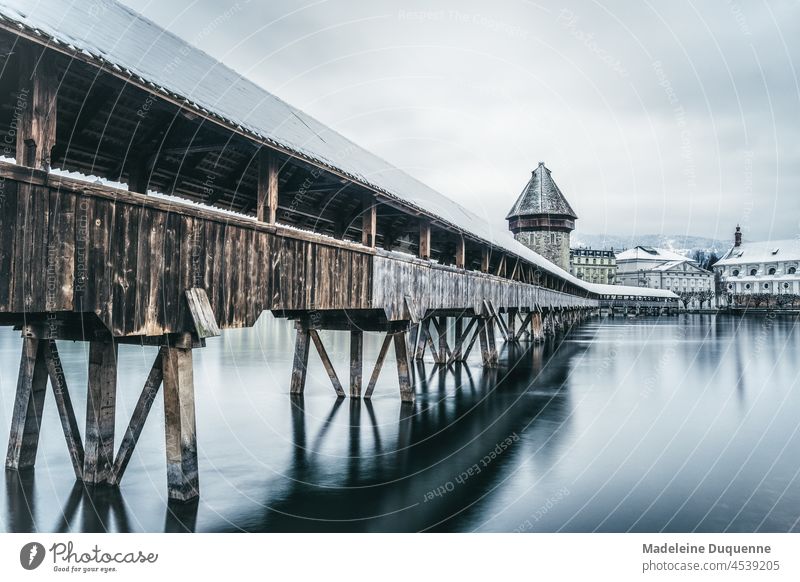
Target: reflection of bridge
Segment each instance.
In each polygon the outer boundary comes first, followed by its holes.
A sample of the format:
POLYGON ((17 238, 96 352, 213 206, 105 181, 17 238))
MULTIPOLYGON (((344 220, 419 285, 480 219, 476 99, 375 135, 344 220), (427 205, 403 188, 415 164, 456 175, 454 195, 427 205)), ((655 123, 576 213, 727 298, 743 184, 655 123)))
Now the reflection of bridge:
POLYGON ((643 297, 638 295, 614 294, 602 294, 598 301, 598 306, 601 313, 607 313, 611 315, 618 313, 627 314, 631 313, 640 314, 658 314, 677 313, 679 308, 679 301, 678 297, 653 298, 643 297))
MULTIPOLYGON (((51 381, 76 477, 90 483, 119 484, 158 389, 164 387, 169 495, 183 501, 198 496, 192 351, 225 328, 250 327, 265 309, 298 322, 291 392, 303 393, 310 345, 315 345, 338 396, 346 394, 317 331, 321 329, 348 329, 351 335, 349 395, 362 396, 363 332, 385 332, 385 343, 363 396, 369 397, 388 350, 394 348, 401 399, 413 401, 409 347, 418 359, 429 349, 437 363, 457 365, 477 344, 487 367, 496 363, 495 332, 512 342, 527 337, 538 340, 587 316, 610 287, 582 282, 515 241, 508 232, 497 233, 483 220, 120 5, 104 1, 100 19, 89 5, 1 0, 0 48, 5 56, 0 91, 8 106, 0 111, 7 156, 14 152, 16 163, 0 164, 0 322, 23 330, 23 349, 6 466, 16 470, 34 465, 47 381, 51 381), (117 455, 113 453, 118 343, 161 345, 117 455), (56 346, 59 339, 90 341, 86 430, 81 438, 56 346), (66 170, 106 179, 96 183, 64 176, 66 170), (452 318, 456 340, 449 346, 444 332, 452 318)), ((671 297, 666 291, 629 288, 624 292, 641 297, 671 297)))

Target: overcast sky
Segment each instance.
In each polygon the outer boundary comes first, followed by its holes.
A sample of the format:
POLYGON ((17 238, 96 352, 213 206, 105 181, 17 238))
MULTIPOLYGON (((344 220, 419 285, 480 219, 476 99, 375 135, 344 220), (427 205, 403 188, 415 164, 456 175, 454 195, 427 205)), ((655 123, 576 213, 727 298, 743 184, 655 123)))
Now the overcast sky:
POLYGON ((742 224, 746 240, 800 237, 800 3, 794 1, 746 2, 742 0, 589 2, 466 1, 406 2, 335 0, 304 3, 299 1, 125 0, 128 5, 350 138, 500 226, 538 161, 544 161, 579 216, 578 232, 628 235, 660 233, 730 238, 736 222, 742 224))

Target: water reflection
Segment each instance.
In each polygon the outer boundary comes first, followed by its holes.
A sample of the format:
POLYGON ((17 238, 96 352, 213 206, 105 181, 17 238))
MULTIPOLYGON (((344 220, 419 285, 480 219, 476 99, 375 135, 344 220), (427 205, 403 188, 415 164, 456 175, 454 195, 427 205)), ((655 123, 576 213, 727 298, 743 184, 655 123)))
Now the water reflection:
MULTIPOLYGON (((5 474, 8 509, 7 513, 11 519, 9 530, 16 532, 46 532, 65 533, 69 532, 96 533, 112 532, 127 533, 134 531, 121 489, 113 487, 87 485, 79 481, 74 483, 53 525, 42 523, 36 517, 35 473, 32 469, 18 472, 6 470, 5 474)), ((182 503, 170 501, 167 505, 163 531, 167 533, 195 532, 198 507, 198 502, 182 503)))
MULTIPOLYGON (((6 472, 6 499, 0 522, 7 531, 588 531, 708 531, 797 531, 800 514, 800 436, 794 413, 800 406, 798 370, 793 358, 800 347, 795 320, 692 316, 591 321, 545 345, 507 344, 502 347, 498 369, 481 368, 479 353, 467 365, 437 366, 417 361, 411 369, 418 400, 413 404, 400 404, 391 361, 387 361, 372 401, 331 398, 327 374, 313 363, 305 396, 288 395, 291 336, 280 321, 268 320, 253 330, 227 333, 196 355, 197 411, 202 498, 193 504, 166 503, 162 413, 157 402, 120 491, 75 485, 53 401, 46 403, 38 471, 6 472)), ((152 356, 121 349, 121 365, 128 366, 118 393, 121 408, 131 410, 143 381, 135 373, 152 356)), ((13 388, 19 338, 0 335, 2 390, 13 388)), ((67 344, 62 352, 71 386, 84 384, 85 353, 67 344)), ((325 339, 338 369, 347 370, 347 334, 328 333, 325 339)), ((381 339, 365 336, 366 359, 374 361, 381 339)), ((0 420, 0 430, 7 433, 8 414, 0 420)), ((86 409, 75 391, 75 410, 86 409)), ((120 433, 128 418, 120 414, 120 433)))

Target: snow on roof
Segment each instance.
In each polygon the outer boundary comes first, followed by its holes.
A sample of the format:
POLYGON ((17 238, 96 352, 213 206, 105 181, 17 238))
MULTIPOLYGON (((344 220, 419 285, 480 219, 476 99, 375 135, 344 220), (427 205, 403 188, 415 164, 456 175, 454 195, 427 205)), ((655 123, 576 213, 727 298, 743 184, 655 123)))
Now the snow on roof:
MULTIPOLYGON (((14 32, 26 29, 38 41, 85 55, 122 73, 144 81, 157 92, 170 94, 206 115, 211 115, 264 141, 278 146, 343 174, 390 197, 437 217, 452 226, 522 258, 539 267, 591 292, 602 293, 542 257, 515 240, 509 231, 495 229, 487 221, 356 144, 297 108, 293 107, 215 59, 127 7, 112 0, 104 0, 100 9, 92 2, 65 2, 61 0, 0 0, 0 18, 13 23, 8 28, 14 32)), ((650 294, 653 290, 640 289, 640 294, 650 294)))
POLYGON ((538 167, 532 173, 531 177, 513 207, 509 212, 506 219, 510 219, 516 216, 524 216, 541 214, 548 215, 565 215, 576 219, 577 216, 553 179, 550 170, 545 166, 544 162, 540 162, 538 167))
POLYGON ((744 242, 738 247, 733 247, 713 266, 740 265, 755 263, 765 263, 783 261, 800 261, 800 238, 779 240, 751 242, 744 242))
POLYGON ((686 259, 682 260, 669 261, 659 265, 653 268, 652 270, 657 271, 667 271, 684 263, 689 261, 686 259))
POLYGON ((616 254, 618 265, 620 261, 633 260, 669 261, 685 261, 694 262, 685 256, 670 250, 658 248, 641 246, 637 246, 630 249, 620 252, 616 254))

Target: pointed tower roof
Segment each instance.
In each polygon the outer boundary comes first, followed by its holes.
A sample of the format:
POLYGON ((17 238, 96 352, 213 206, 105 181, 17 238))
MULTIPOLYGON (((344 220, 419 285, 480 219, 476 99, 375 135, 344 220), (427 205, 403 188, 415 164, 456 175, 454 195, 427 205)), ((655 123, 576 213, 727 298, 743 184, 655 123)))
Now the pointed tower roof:
POLYGON ((523 189, 519 197, 507 216, 508 220, 518 216, 543 215, 554 215, 569 216, 576 220, 577 216, 553 179, 550 170, 545 166, 544 162, 540 162, 538 166, 532 173, 531 178, 523 189))

